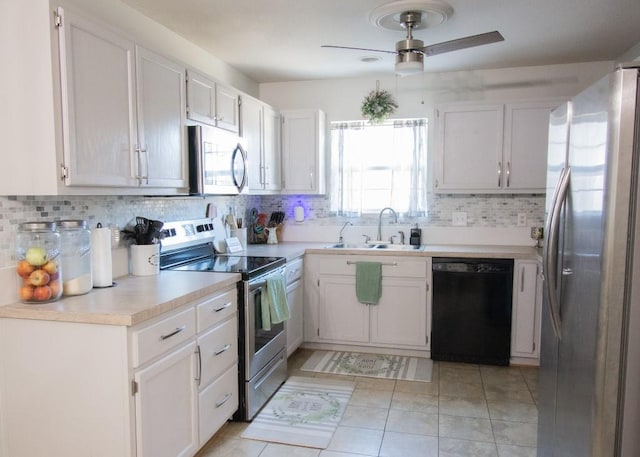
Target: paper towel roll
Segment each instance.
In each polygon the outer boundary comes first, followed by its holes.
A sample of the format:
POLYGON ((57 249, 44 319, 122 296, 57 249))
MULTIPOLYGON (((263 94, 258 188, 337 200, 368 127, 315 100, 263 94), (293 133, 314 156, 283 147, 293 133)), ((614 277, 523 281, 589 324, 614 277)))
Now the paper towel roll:
POLYGON ((91 229, 92 257, 92 265, 93 287, 108 287, 112 286, 112 267, 111 244, 112 233, 110 228, 106 227, 99 227, 91 229))
POLYGON ((294 209, 294 214, 295 222, 303 222, 304 220, 304 208, 301 206, 296 206, 294 209))

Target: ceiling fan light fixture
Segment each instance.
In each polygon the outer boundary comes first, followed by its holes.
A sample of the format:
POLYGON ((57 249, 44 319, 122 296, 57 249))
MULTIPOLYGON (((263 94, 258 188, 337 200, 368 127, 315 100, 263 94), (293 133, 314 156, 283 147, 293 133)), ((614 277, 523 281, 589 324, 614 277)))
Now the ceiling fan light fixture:
POLYGON ((424 68, 423 54, 418 52, 404 52, 402 53, 398 53, 396 57, 395 70, 396 74, 403 76, 407 76, 423 72, 424 68))

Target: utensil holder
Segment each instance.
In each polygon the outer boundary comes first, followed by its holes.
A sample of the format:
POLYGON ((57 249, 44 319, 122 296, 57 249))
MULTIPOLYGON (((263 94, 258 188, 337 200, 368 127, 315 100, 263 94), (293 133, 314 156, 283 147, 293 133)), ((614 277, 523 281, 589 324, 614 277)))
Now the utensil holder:
POLYGON ((134 276, 145 276, 154 275, 159 273, 159 252, 160 244, 151 244, 149 245, 131 245, 131 271, 134 276))

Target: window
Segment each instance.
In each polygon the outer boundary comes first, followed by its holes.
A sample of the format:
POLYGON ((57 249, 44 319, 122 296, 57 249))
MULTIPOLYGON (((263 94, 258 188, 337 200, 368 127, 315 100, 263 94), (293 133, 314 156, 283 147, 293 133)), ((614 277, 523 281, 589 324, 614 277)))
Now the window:
POLYGON ((331 183, 331 211, 337 215, 354 216, 369 213, 377 213, 383 208, 389 206, 399 212, 409 216, 424 216, 426 212, 426 182, 427 174, 426 163, 427 119, 410 119, 408 120, 389 120, 379 125, 371 125, 364 121, 352 122, 332 122, 331 183))

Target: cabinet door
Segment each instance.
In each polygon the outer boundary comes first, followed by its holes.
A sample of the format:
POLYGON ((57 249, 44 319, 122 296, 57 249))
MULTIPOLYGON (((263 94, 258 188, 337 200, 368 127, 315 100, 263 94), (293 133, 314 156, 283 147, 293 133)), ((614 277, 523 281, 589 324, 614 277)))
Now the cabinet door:
POLYGON ((239 133, 239 92, 232 88, 216 84, 216 126, 234 133, 239 133))
POLYGON ((287 357, 289 356, 303 343, 303 289, 302 280, 298 280, 287 286, 286 291, 290 314, 290 318, 286 322, 287 357))
POLYGON ((318 312, 319 336, 320 340, 329 340, 338 342, 369 343, 369 306, 358 302, 355 290, 355 276, 328 276, 322 275, 320 279, 318 312))
POLYGON ((215 126, 215 111, 216 83, 205 76, 198 73, 192 70, 187 70, 187 118, 199 122, 213 126, 215 126))
POLYGON ((64 163, 66 172, 65 184, 69 186, 105 186, 134 187, 139 184, 135 177, 133 146, 137 139, 134 86, 135 60, 133 43, 90 21, 58 8, 57 12, 63 17, 58 32, 61 71, 64 163))
POLYGON ((541 295, 539 276, 539 266, 537 262, 527 261, 517 261, 515 265, 514 280, 514 293, 512 313, 512 323, 511 356, 518 357, 538 358, 539 354, 539 338, 541 295))
POLYGON ((437 133, 435 189, 440 192, 453 191, 494 191, 501 188, 504 180, 502 159, 503 141, 503 104, 495 105, 474 105, 442 107, 437 110, 438 124, 437 133))
POLYGON ((265 190, 274 191, 279 191, 282 187, 281 158, 280 139, 280 117, 277 111, 268 106, 263 106, 263 113, 262 134, 263 154, 264 178, 264 186, 265 190))
POLYGON ((324 138, 325 134, 324 127, 324 113, 318 110, 296 110, 282 112, 282 127, 281 131, 282 151, 283 193, 293 193, 316 194, 324 193, 324 138))
POLYGON ((506 178, 504 182, 505 189, 515 191, 544 192, 546 184, 546 167, 547 161, 549 116, 552 109, 559 105, 559 102, 531 102, 529 103, 507 104, 505 115, 505 153, 504 157, 506 178))
POLYGON ((249 166, 248 179, 249 191, 253 193, 259 193, 264 189, 263 162, 262 131, 262 118, 263 116, 262 103, 252 98, 247 97, 243 97, 241 107, 242 114, 241 119, 241 135, 246 140, 247 146, 247 154, 249 166))
POLYGON ((419 346, 423 348, 427 347, 427 321, 428 317, 427 284, 425 280, 407 280, 392 278, 384 278, 382 284, 382 295, 378 304, 369 307, 371 314, 371 343, 378 343, 388 345, 419 346))
POLYGON ((194 352, 197 345, 193 342, 169 354, 146 368, 135 373, 134 379, 138 387, 135 399, 137 457, 165 457, 192 456, 198 448, 197 409, 196 411, 197 391, 195 379, 195 371, 194 352))
POLYGON ((187 188, 187 155, 184 124, 185 100, 184 94, 185 80, 184 67, 140 47, 136 47, 137 69, 137 93, 139 150, 137 159, 139 176, 142 186, 181 188, 187 188))

